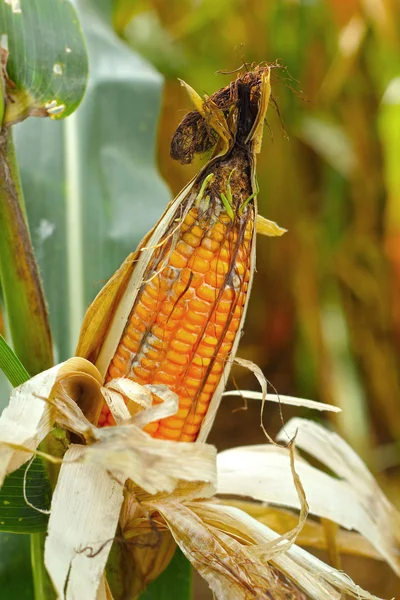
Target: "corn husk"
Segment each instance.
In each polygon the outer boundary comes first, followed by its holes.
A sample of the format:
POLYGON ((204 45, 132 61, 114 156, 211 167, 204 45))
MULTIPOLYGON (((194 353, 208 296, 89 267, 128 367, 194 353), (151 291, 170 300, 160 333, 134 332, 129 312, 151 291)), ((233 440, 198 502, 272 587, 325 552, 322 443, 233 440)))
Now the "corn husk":
MULTIPOLYGON (((268 583, 276 598, 297 597, 296 586, 314 598, 339 598, 341 589, 358 598, 374 598, 354 585, 348 578, 300 549, 294 542, 299 532, 298 522, 287 534, 279 535, 243 511, 214 499, 214 493, 251 497, 255 500, 304 509, 303 488, 311 514, 323 516, 362 533, 380 555, 398 572, 396 525, 400 516, 384 496, 363 464, 340 438, 317 425, 301 420, 291 421, 285 428, 285 443, 297 432, 296 443, 305 450, 321 457, 323 440, 328 440, 326 465, 344 479, 339 480, 319 471, 292 453, 295 469, 302 486, 294 484, 290 449, 269 445, 235 449, 221 453, 216 463, 214 448, 209 445, 171 442, 153 439, 142 431, 134 421, 138 416, 159 407, 149 407, 148 390, 130 388, 127 382, 116 382, 113 388, 115 411, 125 405, 122 394, 130 393, 130 403, 138 402, 133 417, 128 409, 119 427, 99 429, 89 422, 76 401, 85 406, 88 393, 92 398, 108 396, 100 384, 101 376, 84 359, 72 359, 34 378, 14 391, 8 408, 0 419, 0 431, 15 431, 16 438, 1 436, 2 471, 11 471, 30 458, 40 440, 56 421, 77 434, 87 443, 72 445, 64 458, 52 502, 45 556, 46 565, 60 598, 64 589, 66 599, 79 598, 96 599, 110 593, 104 579, 104 569, 118 523, 127 539, 150 532, 150 515, 157 515, 159 529, 170 535, 207 581, 217 598, 267 597, 262 591, 268 583), (278 583, 277 571, 284 572, 292 583, 289 589, 278 583), (37 417, 29 422, 32 402, 36 403, 37 417), (22 435, 15 422, 24 423, 22 435), (217 487, 216 464, 219 473, 217 487), (139 505, 140 515, 134 511, 139 505)), ((177 408, 172 399, 166 396, 169 411, 177 408)), ((167 537, 166 563, 172 546, 167 537)), ((141 587, 154 575, 146 573, 141 587)))

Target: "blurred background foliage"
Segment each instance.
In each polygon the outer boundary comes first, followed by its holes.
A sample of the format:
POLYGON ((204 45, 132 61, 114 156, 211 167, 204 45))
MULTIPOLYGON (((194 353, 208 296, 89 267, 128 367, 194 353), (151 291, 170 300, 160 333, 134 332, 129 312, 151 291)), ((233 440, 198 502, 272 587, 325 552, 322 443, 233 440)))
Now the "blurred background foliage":
MULTIPOLYGON (((274 387, 281 393, 301 395, 340 405, 344 412, 332 423, 363 457, 395 503, 400 504, 400 168, 400 3, 390 0, 115 0, 113 18, 116 32, 166 78, 158 137, 158 153, 160 172, 175 195, 198 169, 198 162, 189 167, 174 163, 169 156, 170 135, 191 105, 177 79, 182 78, 203 95, 228 84, 235 75, 216 73, 236 69, 245 62, 277 61, 283 67, 273 69, 272 89, 276 105, 270 104, 262 152, 258 160, 259 211, 290 231, 281 239, 258 238, 257 272, 244 334, 238 354, 259 364, 274 387)), ((220 448, 264 441, 258 424, 259 406, 253 403, 244 410, 240 400, 225 399, 210 439, 220 448)), ((393 596, 398 584, 385 567, 356 562, 346 566, 359 583, 382 595, 393 596)), ((256 388, 253 377, 237 367, 232 374, 238 387, 256 388)), ((277 408, 267 408, 264 419, 272 433, 281 425, 277 408)), ((284 407, 285 420, 293 411, 284 407)))

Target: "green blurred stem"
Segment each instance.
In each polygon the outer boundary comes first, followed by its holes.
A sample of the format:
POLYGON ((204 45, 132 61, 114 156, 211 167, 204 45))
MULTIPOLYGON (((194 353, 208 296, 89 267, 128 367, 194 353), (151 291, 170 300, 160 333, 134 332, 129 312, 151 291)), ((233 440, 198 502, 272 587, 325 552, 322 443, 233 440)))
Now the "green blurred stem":
POLYGON ((44 551, 45 533, 37 533, 31 535, 31 562, 32 566, 34 590, 35 600, 56 600, 56 594, 54 590, 44 565, 44 551))
MULTIPOLYGON (((32 375, 36 374, 52 366, 53 362, 52 343, 47 311, 37 265, 33 250, 28 227, 20 179, 10 128, 1 128, 0 134, 0 279, 5 301, 7 315, 15 351, 27 371, 32 375)), ((56 596, 44 565, 44 534, 31 534, 31 554, 35 596, 35 600, 54 600, 56 596)), ((4 107, 4 98, 0 89, 0 116, 4 107)))
POLYGON ((50 367, 53 363, 52 344, 47 312, 42 288, 28 228, 20 180, 10 128, 4 128, 0 134, 0 278, 5 300, 6 310, 15 352, 29 373, 33 375, 50 367))

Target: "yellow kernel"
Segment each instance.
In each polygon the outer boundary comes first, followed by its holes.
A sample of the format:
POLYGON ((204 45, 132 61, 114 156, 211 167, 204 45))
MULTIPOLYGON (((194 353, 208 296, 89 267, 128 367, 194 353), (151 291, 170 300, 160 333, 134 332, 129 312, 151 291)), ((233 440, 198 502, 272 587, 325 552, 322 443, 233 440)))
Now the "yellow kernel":
POLYGON ((184 421, 185 425, 200 425, 204 419, 204 414, 198 414, 194 415, 190 414, 184 421))
POLYGON ((142 294, 141 299, 142 304, 151 310, 157 310, 158 303, 156 299, 153 298, 145 292, 146 293, 142 294))
POLYGON ((221 288, 224 283, 225 279, 225 277, 216 273, 211 270, 205 274, 204 281, 208 284, 215 288, 221 288))
POLYGON ((203 338, 203 342, 201 342, 211 346, 216 346, 218 342, 217 338, 214 336, 207 335, 203 338))
POLYGON ((195 288, 202 284, 203 282, 204 275, 203 274, 199 272, 197 273, 193 271, 193 270, 189 268, 185 268, 182 272, 180 278, 181 281, 190 286, 190 288, 195 288))
POLYGON ((173 284, 172 288, 175 293, 177 298, 180 297, 185 300, 186 300, 194 296, 194 290, 190 287, 188 287, 187 282, 184 282, 180 280, 178 280, 173 284))
POLYGON ((242 276, 245 272, 245 267, 243 263, 237 261, 235 265, 235 272, 240 276, 242 276))
POLYGON ((225 247, 222 247, 218 253, 218 258, 223 261, 229 262, 231 254, 225 247))
MULTIPOLYGON (((184 324, 184 328, 189 332, 199 334, 202 332, 203 326, 203 321, 200 323, 196 323, 186 320, 184 324)), ((204 316, 203 314, 203 318, 204 320, 204 316)))
POLYGON ((196 254, 189 259, 188 266, 196 272, 204 274, 205 273, 210 269, 210 262, 206 260, 203 259, 196 254))
POLYGON ((171 301, 164 301, 161 307, 160 312, 165 315, 171 319, 177 320, 182 318, 184 314, 184 310, 183 306, 179 303, 175 303, 171 301))
POLYGON ((127 367, 126 361, 122 359, 117 355, 115 355, 113 359, 113 363, 115 367, 119 369, 122 373, 126 370, 126 365, 127 367))
POLYGON ((232 300, 235 298, 236 294, 234 290, 232 288, 228 287, 223 291, 221 298, 222 297, 223 300, 232 300))
POLYGON ((210 234, 210 236, 213 240, 217 242, 221 242, 225 239, 225 235, 224 233, 213 230, 210 234))
POLYGON ((166 371, 157 371, 157 372, 154 379, 154 383, 162 383, 168 385, 172 385, 176 382, 176 378, 175 376, 165 372, 166 371))
POLYGON ((212 260, 210 266, 212 271, 221 275, 228 273, 229 269, 229 264, 222 259, 218 258, 212 260))
POLYGON ((176 340, 171 341, 170 347, 179 352, 188 352, 191 350, 192 346, 191 344, 185 343, 179 340, 175 339, 176 340))
POLYGON ((122 372, 113 364, 111 364, 109 368, 109 373, 112 379, 118 378, 122 376, 122 372))
POLYGON ((161 302, 165 297, 165 292, 160 290, 159 287, 156 287, 151 285, 147 285, 145 289, 145 292, 150 296, 159 302, 161 302))
POLYGON ((171 338, 172 332, 165 329, 157 325, 154 325, 152 329, 152 333, 163 342, 167 341, 171 338))
POLYGON ((213 252, 214 252, 219 248, 220 244, 216 241, 207 236, 202 239, 201 244, 202 247, 213 252))
POLYGON ((176 383, 176 379, 183 373, 184 367, 172 362, 167 362, 163 365, 163 369, 168 373, 173 375, 175 379, 174 383, 176 383))
POLYGON ((199 430, 199 426, 197 425, 188 425, 186 423, 183 427, 183 430, 184 434, 196 434, 199 430))
MULTIPOLYGON (((170 332, 175 328, 176 324, 176 322, 175 317, 170 314, 164 314, 160 311, 157 315, 156 320, 159 325, 164 329, 170 332)), ((164 336, 164 339, 166 339, 166 336, 164 336)))
MULTIPOLYGON (((213 384, 214 386, 218 383, 220 379, 220 375, 216 374, 210 374, 207 379, 207 384, 213 384)), ((203 391, 207 392, 209 390, 206 390, 205 387, 203 391)))
POLYGON ((206 333, 212 337, 215 338, 220 339, 218 338, 222 335, 224 328, 220 325, 218 325, 214 323, 209 323, 206 330, 206 333))
POLYGON ((195 324, 201 324, 205 323, 206 318, 205 314, 198 313, 188 309, 187 314, 187 319, 191 322, 195 324))
POLYGON ((203 388, 203 391, 206 393, 213 393, 216 387, 214 383, 206 383, 203 388))
POLYGON ((228 330, 226 334, 225 333, 224 341, 228 342, 232 342, 234 341, 236 336, 236 332, 233 332, 228 330))
POLYGON ((162 419, 160 424, 165 427, 167 427, 171 429, 176 429, 181 430, 183 426, 183 421, 175 416, 171 416, 173 417, 169 417, 162 419))
POLYGON ((200 245, 201 241, 198 237, 191 232, 186 232, 182 237, 185 242, 190 246, 194 248, 198 247, 200 245))
POLYGON ((194 250, 193 247, 190 246, 183 241, 181 239, 176 246, 176 251, 180 253, 183 257, 189 258, 192 254, 194 250))
POLYGON ((185 434, 187 433, 182 433, 179 439, 183 442, 193 442, 196 440, 197 434, 193 435, 185 434))
POLYGON ((205 301, 196 299, 192 299, 188 304, 189 309, 193 310, 197 312, 206 313, 208 313, 210 309, 210 303, 205 301))
POLYGON ((200 380, 191 378, 190 377, 186 377, 184 382, 184 386, 188 388, 191 388, 196 390, 199 386, 200 382, 200 380))
POLYGON ((152 313, 142 304, 140 303, 136 308, 135 310, 136 314, 140 317, 145 321, 150 320, 151 316, 152 313))
POLYGON ((185 343, 192 345, 197 342, 197 337, 198 337, 195 333, 191 333, 187 331, 183 328, 181 328, 177 330, 176 335, 176 339, 185 343))
POLYGON ((127 334, 123 336, 122 341, 125 347, 129 349, 131 353, 136 353, 139 347, 139 341, 133 339, 128 335, 127 334))
POLYGON ((214 288, 204 284, 199 286, 197 290, 197 294, 201 299, 206 300, 210 302, 214 302, 216 299, 218 295, 218 291, 214 288))
POLYGON ((181 419, 185 419, 188 416, 189 412, 189 408, 180 408, 176 414, 176 417, 181 419))
POLYGON ((221 222, 217 222, 214 226, 212 232, 212 233, 217 232, 223 234, 225 234, 226 230, 226 226, 222 223, 221 222))
POLYGON ((158 366, 158 364, 154 361, 147 357, 143 357, 140 362, 140 365, 144 368, 150 371, 151 371, 155 370, 158 366))
POLYGON ((205 373, 205 369, 203 369, 200 367, 191 364, 189 370, 188 369, 188 374, 189 376, 197 378, 200 381, 203 377, 205 373))
POLYGON ((189 356, 186 354, 181 354, 175 351, 171 350, 169 350, 166 355, 167 360, 171 360, 170 361, 179 365, 185 365, 187 364, 189 360, 189 356))
POLYGON ((201 238, 203 237, 204 233, 203 229, 197 225, 196 225, 192 227, 191 231, 196 237, 201 238))
POLYGON ((146 354, 147 358, 151 359, 153 361, 160 361, 164 357, 164 353, 163 352, 156 349, 150 348, 149 348, 146 354))
POLYGON ((229 313, 227 312, 218 311, 215 315, 215 320, 217 324, 224 325, 227 321, 229 317, 229 313))
POLYGON ((211 261, 214 256, 214 254, 212 251, 208 250, 203 247, 200 247, 197 251, 197 255, 199 256, 203 259, 209 262, 210 261, 211 261))
POLYGON ((193 403, 193 399, 190 397, 186 396, 184 397, 180 397, 179 400, 179 408, 186 408, 190 409, 191 408, 193 403))
POLYGON ((135 376, 146 381, 150 379, 151 375, 151 373, 147 370, 139 366, 136 366, 133 370, 135 376))
POLYGON ((167 439, 175 439, 175 440, 179 438, 181 433, 181 430, 176 430, 168 428, 163 426, 161 420, 160 426, 158 432, 159 436, 164 438, 167 439))
POLYGON ((190 226, 191 225, 194 223, 197 217, 197 211, 196 209, 192 209, 192 210, 188 212, 184 220, 184 223, 190 226))
POLYGON ((210 357, 214 356, 215 352, 215 348, 211 346, 200 344, 196 352, 198 354, 203 357, 210 357))
POLYGON ((136 315, 134 315, 130 320, 128 328, 128 331, 134 331, 145 332, 146 330, 146 324, 136 315))
POLYGON ((208 366, 210 363, 210 358, 203 357, 198 355, 195 355, 192 360, 193 364, 203 366, 208 366))
POLYGON ((211 371, 213 373, 222 373, 224 369, 224 365, 220 361, 216 361, 213 365, 211 371))
POLYGON ((148 433, 153 433, 157 431, 159 425, 158 422, 152 422, 143 427, 143 430, 148 433))
POLYGON ((170 265, 177 268, 183 268, 185 267, 187 263, 187 259, 180 254, 175 250, 174 250, 171 255, 169 261, 170 265))
POLYGON ((228 313, 229 313, 232 311, 233 307, 233 303, 230 301, 225 301, 221 300, 218 304, 217 312, 228 313))
POLYGON ((118 357, 125 359, 126 361, 130 359, 132 354, 131 353, 128 349, 124 348, 124 346, 121 342, 118 348, 116 354, 120 356, 118 357))

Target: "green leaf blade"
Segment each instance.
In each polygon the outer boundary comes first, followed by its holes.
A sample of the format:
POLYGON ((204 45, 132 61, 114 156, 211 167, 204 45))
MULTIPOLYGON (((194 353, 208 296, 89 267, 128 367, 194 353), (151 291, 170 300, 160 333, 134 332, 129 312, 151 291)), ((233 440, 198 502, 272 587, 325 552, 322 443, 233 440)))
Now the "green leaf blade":
POLYGON ((64 118, 73 113, 82 100, 86 87, 88 68, 87 54, 83 34, 74 8, 68 0, 20 0, 20 11, 13 9, 12 4, 0 3, 0 36, 7 36, 8 53, 7 72, 11 83, 7 90, 11 100, 6 104, 5 123, 11 123, 19 121, 30 115, 49 116, 55 119, 64 118))

